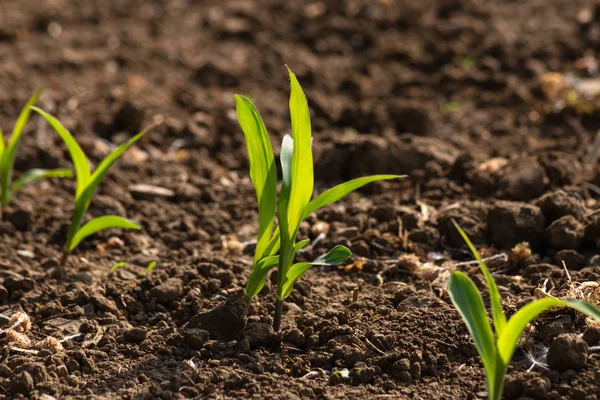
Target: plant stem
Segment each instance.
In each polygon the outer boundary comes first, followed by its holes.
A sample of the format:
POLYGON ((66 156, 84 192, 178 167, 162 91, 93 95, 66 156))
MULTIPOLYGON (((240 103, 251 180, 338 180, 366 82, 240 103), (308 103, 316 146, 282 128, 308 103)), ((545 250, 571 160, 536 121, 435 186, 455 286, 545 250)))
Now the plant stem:
POLYGON ((275 311, 273 323, 273 330, 277 333, 280 329, 282 317, 283 305, 283 300, 279 299, 276 299, 275 311))
POLYGON ((58 275, 60 279, 64 279, 66 276, 66 268, 65 268, 69 253, 65 251, 63 251, 63 253, 59 263, 58 270, 58 275))

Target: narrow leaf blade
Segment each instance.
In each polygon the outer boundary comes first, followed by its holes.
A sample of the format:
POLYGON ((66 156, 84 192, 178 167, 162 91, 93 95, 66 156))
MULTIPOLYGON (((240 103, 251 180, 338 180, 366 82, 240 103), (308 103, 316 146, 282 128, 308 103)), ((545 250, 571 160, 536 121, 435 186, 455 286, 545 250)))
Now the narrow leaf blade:
POLYGON ((11 194, 12 195, 19 191, 23 186, 36 180, 50 178, 63 178, 72 177, 72 171, 68 169, 58 168, 60 169, 53 169, 49 170, 45 169, 32 169, 26 172, 17 178, 12 185, 11 194))
POLYGON ((151 273, 156 266, 157 265, 157 261, 151 261, 147 266, 144 272, 140 273, 140 276, 143 277, 151 273))
POLYGON ((109 273, 112 273, 118 269, 123 267, 127 266, 127 263, 125 262, 118 262, 114 264, 110 267, 109 273))
POLYGON ((84 198, 87 197, 91 198, 91 196, 104 177, 107 173, 109 169, 119 157, 140 139, 152 128, 147 128, 116 148, 99 164, 94 172, 91 176, 89 182, 80 196, 84 198))
POLYGON ((353 253, 346 247, 341 245, 337 245, 327 253, 320 256, 315 259, 310 263, 313 265, 335 265, 341 263, 350 257, 353 253))
POLYGON ((139 230, 140 226, 136 223, 127 219, 117 216, 101 216, 90 221, 83 226, 75 233, 68 249, 69 252, 75 249, 80 242, 87 237, 102 230, 113 228, 118 228, 139 230))
POLYGON ((77 183, 76 192, 76 198, 83 192, 89 181, 91 173, 89 167, 85 154, 75 139, 67 129, 53 116, 36 107, 31 107, 31 109, 35 111, 43 117, 54 129, 60 136, 65 143, 71 156, 75 170, 77 183))
POLYGON ((480 293, 471 279, 460 272, 453 272, 449 279, 448 288, 450 296, 452 302, 460 314, 467 327, 485 366, 488 376, 493 376, 495 369, 496 351, 493 334, 480 293))
POLYGON ((553 307, 560 306, 568 307, 576 310, 600 322, 600 309, 592 304, 577 300, 568 299, 564 300, 551 297, 546 297, 541 299, 534 301, 526 305, 516 312, 508 322, 502 334, 498 336, 497 344, 500 356, 505 364, 509 363, 516 347, 519 337, 528 324, 545 311, 553 307))
POLYGON ((280 299, 284 299, 290 295, 293 289, 295 282, 302 277, 305 272, 314 265, 336 265, 348 259, 352 254, 348 248, 344 246, 338 245, 327 253, 320 256, 311 262, 303 262, 292 265, 289 269, 282 284, 282 288, 278 296, 280 299))
POLYGON ((313 161, 311 145, 312 144, 310 114, 307 101, 303 91, 296 77, 291 70, 288 70, 290 78, 291 90, 289 106, 291 119, 293 144, 293 152, 291 172, 290 194, 287 208, 288 224, 288 230, 289 236, 293 238, 303 215, 304 209, 311 199, 312 195, 314 182, 313 161))
POLYGON ((494 325, 497 335, 501 335, 506 325, 506 317, 503 310, 500 295, 494 279, 486 265, 465 232, 460 227, 457 223, 453 221, 454 225, 478 262, 480 268, 484 276, 488 288, 494 325))
POLYGON ((354 179, 336 186, 327 190, 308 203, 303 214, 303 218, 305 218, 312 213, 323 207, 333 203, 341 199, 350 193, 359 188, 375 181, 397 179, 406 177, 403 175, 373 175, 354 179))
POLYGON ((252 271, 245 288, 245 293, 247 298, 250 299, 258 295, 264 286, 266 281, 267 276, 270 270, 276 266, 279 262, 279 256, 269 256, 262 259, 253 267, 252 271))
MULTIPOLYGON (((11 137, 5 147, 4 138, 2 137, 2 157, 0 161, 0 184, 2 192, 2 205, 7 206, 11 196, 10 190, 15 156, 17 147, 24 128, 30 117, 31 111, 30 107, 34 106, 43 92, 44 90, 40 89, 31 97, 21 111, 14 126, 11 137)), ((0 131, 0 137, 2 134, 0 131)))
POLYGON ((0 128, 0 161, 2 158, 4 153, 5 147, 5 141, 3 132, 0 128))
POLYGON ((276 203, 277 178, 275 160, 270 140, 265 126, 259 113, 250 100, 242 96, 235 95, 238 121, 245 137, 250 167, 250 176, 255 189, 258 202, 259 218, 259 227, 258 238, 255 253, 255 262, 262 258, 268 245, 274 223, 276 211, 276 203))

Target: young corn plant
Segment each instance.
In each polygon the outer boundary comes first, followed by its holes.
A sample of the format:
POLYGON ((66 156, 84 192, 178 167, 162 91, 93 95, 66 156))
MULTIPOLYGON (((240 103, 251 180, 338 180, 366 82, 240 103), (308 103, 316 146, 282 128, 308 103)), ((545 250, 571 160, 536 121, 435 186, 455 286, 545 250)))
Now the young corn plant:
POLYGON ((30 107, 36 103, 43 92, 43 88, 32 96, 20 113, 15 125, 8 143, 5 143, 4 136, 0 129, 0 214, 4 215, 4 211, 15 193, 19 191, 23 186, 36 180, 40 179, 56 177, 69 177, 73 175, 70 170, 61 168, 48 170, 35 168, 27 171, 21 175, 13 182, 13 170, 16 152, 23 130, 29 119, 31 111, 30 107))
POLYGON ((519 309, 508 321, 503 311, 499 292, 491 273, 475 248, 463 230, 455 223, 456 227, 476 259, 484 276, 488 288, 491 306, 492 318, 496 335, 495 339, 480 292, 471 279, 461 272, 454 272, 449 278, 448 289, 452 302, 459 312, 471 335, 481 358, 486 372, 486 383, 489 400, 500 400, 502 396, 505 373, 517 345, 520 336, 529 323, 545 311, 554 307, 568 307, 576 310, 600 322, 600 309, 593 305, 582 301, 571 299, 559 299, 552 297, 546 297, 532 302, 519 309))
POLYGON ((79 244, 85 238, 100 231, 111 228, 140 229, 139 224, 119 216, 110 215, 94 218, 82 226, 83 218, 91 202, 93 196, 97 188, 109 169, 119 157, 145 134, 147 130, 141 132, 116 148, 96 167, 95 171, 91 171, 84 152, 71 134, 56 118, 36 107, 31 108, 38 113, 49 123, 65 142, 73 162, 76 174, 75 208, 71 224, 63 250, 63 254, 60 264, 60 275, 64 276, 64 269, 68 256, 79 244))
POLYGON ((288 68, 291 85, 291 92, 289 104, 291 118, 292 134, 284 137, 281 148, 280 159, 282 174, 282 185, 277 199, 277 176, 274 156, 271 143, 265 126, 259 113, 251 102, 243 96, 235 95, 238 120, 244 134, 249 158, 250 176, 254 186, 258 202, 259 222, 258 236, 251 275, 244 290, 248 301, 258 294, 264 286, 269 271, 277 266, 278 275, 276 297, 276 306, 273 325, 275 331, 279 330, 281 322, 283 302, 291 293, 295 282, 313 265, 334 265, 342 262, 351 256, 351 251, 343 246, 337 246, 325 254, 310 262, 294 263, 296 253, 310 242, 306 240, 296 241, 299 225, 311 213, 342 198, 351 192, 371 182, 399 178, 399 175, 379 175, 364 177, 352 180, 334 187, 311 200, 314 184, 311 127, 307 100, 295 75, 288 68), (279 226, 274 230, 276 215, 279 226))

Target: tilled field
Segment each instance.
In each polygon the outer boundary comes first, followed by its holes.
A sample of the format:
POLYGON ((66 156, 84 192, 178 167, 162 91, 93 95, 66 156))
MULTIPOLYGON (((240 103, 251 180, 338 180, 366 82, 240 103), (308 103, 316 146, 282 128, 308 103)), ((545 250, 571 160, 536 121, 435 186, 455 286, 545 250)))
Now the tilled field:
MULTIPOLYGON (((600 47, 600 8, 592 1, 437 1, 351 0, 297 1, 91 0, 86 2, 7 0, 0 2, 0 126, 8 133, 21 107, 38 87, 48 88, 38 105, 59 118, 75 134, 93 164, 146 125, 159 124, 112 169, 90 208, 90 215, 117 214, 141 223, 142 231, 106 231, 83 243, 70 259, 66 282, 54 274, 73 210, 74 181, 53 179, 28 186, 16 196, 0 223, 0 312, 8 317, 21 310, 31 317, 30 345, 13 341, 3 332, 0 356, 0 398, 112 398, 433 399, 485 398, 484 370, 465 326, 444 289, 451 270, 467 272, 483 290, 484 281, 451 220, 460 224, 490 263, 509 314, 539 295, 578 296, 600 303, 600 213, 600 179, 597 174, 600 91, 596 52, 600 47), (250 273, 258 217, 243 137, 236 120, 234 93, 251 95, 277 144, 289 129, 287 64, 296 72, 312 111, 317 192, 357 176, 379 173, 408 174, 410 179, 375 184, 313 215, 301 227, 301 238, 325 237, 300 256, 309 260, 340 243, 352 248, 355 256, 341 267, 311 268, 288 300, 281 333, 272 332, 273 289, 270 284, 247 309, 240 293, 250 273), (48 336, 62 340, 63 351, 39 345, 48 336), (139 277, 150 261, 158 261, 153 273, 139 277), (129 265, 109 274, 110 267, 121 260, 129 265), (152 192, 135 184, 164 188, 152 192)), ((597 399, 600 388, 600 327, 571 311, 557 308, 537 319, 528 330, 507 374, 506 399, 597 399)), ((67 150, 55 132, 38 117, 32 117, 24 134, 14 169, 71 167, 67 150)))

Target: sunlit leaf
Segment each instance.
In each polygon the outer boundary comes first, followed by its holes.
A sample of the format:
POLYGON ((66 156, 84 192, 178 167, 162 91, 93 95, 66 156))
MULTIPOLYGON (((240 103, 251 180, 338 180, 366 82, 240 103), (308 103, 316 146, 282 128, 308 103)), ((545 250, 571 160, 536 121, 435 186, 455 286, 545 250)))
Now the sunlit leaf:
POLYGON ((16 150, 24 128, 28 121, 31 113, 31 107, 36 103, 45 89, 39 89, 28 101, 21 111, 18 117, 11 135, 11 137, 5 147, 4 139, 2 134, 0 131, 0 136, 2 136, 1 152, 2 156, 0 160, 0 184, 3 207, 7 205, 10 200, 11 194, 10 189, 15 158, 16 154, 16 150))
POLYGON ((311 145, 312 141, 311 136, 311 125, 308 104, 303 91, 295 75, 288 69, 290 78, 291 90, 289 106, 291 119, 293 144, 293 153, 291 171, 290 193, 287 208, 288 228, 287 226, 289 236, 293 239, 295 233, 302 218, 304 210, 312 197, 314 181, 312 152, 311 145))
POLYGON ((103 216, 94 219, 82 226, 76 233, 71 241, 70 245, 66 250, 70 252, 85 238, 93 234, 106 229, 114 228, 133 229, 137 230, 141 227, 136 223, 127 219, 117 216, 103 216))
POLYGON ((151 273, 156 266, 157 265, 157 261, 153 261, 149 263, 144 272, 140 273, 140 276, 144 277, 145 276, 151 273))
POLYGON ((109 271, 111 273, 112 273, 118 269, 123 267, 127 266, 127 263, 125 262, 118 262, 112 265, 109 271))
POLYGON ((503 311, 500 295, 494 279, 486 265, 482 260, 478 252, 466 234, 458 225, 454 220, 453 223, 454 225, 478 262, 480 268, 485 278, 489 293, 492 310, 492 315, 494 323, 494 327, 497 335, 501 335, 506 324, 506 317, 503 311))
POLYGON ((377 181, 395 179, 406 177, 403 175, 374 175, 359 178, 340 184, 332 188, 327 190, 308 203, 303 213, 303 219, 312 213, 323 207, 336 202, 355 190, 370 183, 377 181))
POLYGON ((498 335, 497 344, 500 355, 505 365, 510 362, 519 338, 521 334, 529 323, 542 313, 550 308, 560 306, 568 307, 576 310, 600 322, 600 309, 591 304, 577 300, 572 300, 568 299, 564 300, 551 297, 546 297, 541 299, 531 302, 520 309, 510 318, 502 334, 498 335))
POLYGON ((26 172, 17 178, 13 183, 11 191, 11 195, 17 192, 25 185, 36 180, 48 178, 64 178, 72 176, 72 171, 68 169, 58 168, 60 169, 45 170, 47 169, 32 169, 26 172))
POLYGON ((30 108, 41 115, 54 129, 61 137, 68 149, 75 169, 77 183, 76 188, 76 199, 81 194, 86 187, 90 179, 91 174, 87 159, 83 151, 75 139, 71 134, 56 118, 40 109, 36 107, 32 107, 30 108))
POLYGON ((277 177, 274 156, 271 143, 266 129, 259 113, 251 102, 245 97, 236 95, 236 107, 238 120, 244 134, 247 147, 251 179, 255 188, 258 203, 259 217, 259 229, 255 255, 255 263, 262 258, 268 245, 274 224, 276 209, 276 203, 277 177))
POLYGON ((143 136, 149 130, 146 129, 118 147, 109 154, 98 166, 94 172, 89 178, 87 183, 84 189, 75 200, 75 208, 66 246, 71 251, 77 246, 72 243, 77 234, 84 215, 88 208, 92 198, 97 188, 109 169, 120 156, 143 136))
POLYGON ((452 302, 462 317, 467 326, 468 330, 472 337, 479 353, 487 370, 495 368, 496 349, 492 329, 479 291, 469 277, 460 272, 455 272, 450 275, 448 286, 448 290, 452 302))
POLYGON ((336 265, 348 259, 352 254, 348 248, 344 246, 338 245, 327 253, 318 257, 311 262, 303 262, 292 265, 289 269, 282 284, 280 299, 284 299, 290 295, 293 289, 294 283, 310 268, 315 265, 336 265))

